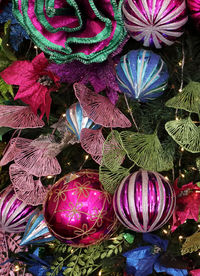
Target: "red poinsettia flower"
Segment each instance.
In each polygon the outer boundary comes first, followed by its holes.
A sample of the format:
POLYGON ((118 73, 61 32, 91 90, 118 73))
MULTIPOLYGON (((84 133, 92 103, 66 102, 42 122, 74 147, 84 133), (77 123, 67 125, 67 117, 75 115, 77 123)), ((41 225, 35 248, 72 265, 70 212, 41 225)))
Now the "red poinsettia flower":
POLYGON ((197 185, 192 182, 188 183, 190 184, 183 185, 180 189, 177 185, 178 183, 178 179, 175 180, 174 186, 176 194, 176 206, 175 211, 173 215, 173 220, 172 231, 174 231, 178 226, 182 224, 188 219, 193 219, 196 221, 198 220, 200 205, 200 189, 197 185))
POLYGON ((32 62, 28 61, 16 61, 13 63, 3 71, 0 74, 6 83, 13 85, 19 85, 19 89, 14 99, 21 99, 22 101, 30 106, 34 113, 37 113, 38 108, 41 111, 40 118, 44 117, 45 112, 48 119, 49 117, 51 102, 50 92, 59 89, 59 77, 52 72, 47 69, 49 63, 44 54, 45 53, 41 53, 32 60, 32 62))

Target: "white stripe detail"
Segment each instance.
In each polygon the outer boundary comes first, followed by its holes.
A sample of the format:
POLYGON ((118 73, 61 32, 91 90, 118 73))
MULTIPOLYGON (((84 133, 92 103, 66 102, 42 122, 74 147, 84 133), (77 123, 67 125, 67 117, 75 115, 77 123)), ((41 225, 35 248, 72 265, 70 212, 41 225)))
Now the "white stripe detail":
POLYGON ((148 178, 149 180, 147 171, 142 170, 142 174, 141 172, 142 178, 142 205, 143 221, 143 228, 146 233, 148 230, 149 215, 148 214, 148 178))

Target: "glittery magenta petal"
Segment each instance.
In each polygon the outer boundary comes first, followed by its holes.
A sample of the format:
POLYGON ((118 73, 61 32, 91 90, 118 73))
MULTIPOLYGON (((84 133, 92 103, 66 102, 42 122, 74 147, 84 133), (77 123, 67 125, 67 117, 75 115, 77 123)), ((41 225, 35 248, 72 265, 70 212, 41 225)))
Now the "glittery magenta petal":
POLYGON ((0 75, 4 80, 7 84, 13 85, 20 85, 26 82, 26 72, 32 70, 32 66, 30 62, 28 61, 16 61, 8 67, 3 71, 0 74, 0 75))
POLYGON ((45 69, 46 69, 46 66, 47 68, 49 61, 48 63, 48 59, 46 59, 46 58, 43 52, 41 53, 35 57, 32 61, 33 69, 34 67, 35 72, 39 72, 45 69))

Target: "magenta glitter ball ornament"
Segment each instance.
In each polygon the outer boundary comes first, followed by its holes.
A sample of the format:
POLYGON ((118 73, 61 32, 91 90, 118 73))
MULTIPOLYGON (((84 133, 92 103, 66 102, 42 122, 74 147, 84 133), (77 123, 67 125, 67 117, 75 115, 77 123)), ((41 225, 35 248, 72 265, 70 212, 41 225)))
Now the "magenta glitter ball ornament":
POLYGON ((35 211, 35 207, 28 205, 22 201, 18 199, 11 185, 4 190, 0 193, 0 231, 3 232, 16 233, 20 232, 24 232, 26 225, 27 222, 29 218, 33 213, 35 211))
POLYGON ((72 246, 79 247, 83 247, 98 243, 108 237, 112 234, 117 223, 117 219, 115 215, 112 203, 112 196, 104 190, 99 180, 98 172, 91 170, 83 170, 76 173, 71 173, 65 176, 56 182, 48 193, 44 206, 44 217, 50 232, 59 240, 72 246))
POLYGON ((160 228, 167 222, 173 213, 175 208, 176 199, 174 190, 170 184, 166 180, 162 175, 156 172, 147 171, 143 170, 138 170, 140 171, 134 173, 125 178, 121 183, 114 195, 113 202, 115 212, 120 222, 126 227, 134 231, 139 232, 151 232, 160 228))
POLYGON ((187 5, 189 10, 189 14, 193 20, 197 28, 200 30, 200 0, 187 0, 187 5))
POLYGON ((122 12, 124 16, 124 23, 127 30, 132 37, 136 40, 142 42, 145 47, 154 46, 157 48, 161 48, 162 45, 170 45, 174 43, 177 37, 181 36, 183 33, 183 25, 187 22, 186 5, 185 0, 124 0, 122 8, 122 12))

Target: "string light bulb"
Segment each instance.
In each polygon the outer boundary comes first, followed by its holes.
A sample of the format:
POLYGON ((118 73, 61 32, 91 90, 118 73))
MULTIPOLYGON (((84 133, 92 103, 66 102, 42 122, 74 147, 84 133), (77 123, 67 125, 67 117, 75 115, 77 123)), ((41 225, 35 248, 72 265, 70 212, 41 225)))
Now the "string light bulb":
POLYGON ((165 229, 164 228, 162 232, 167 235, 168 233, 169 232, 165 229))
POLYGON ((53 175, 49 175, 48 174, 47 179, 52 179, 53 177, 53 175))
POLYGON ((180 176, 183 178, 185 178, 185 174, 181 173, 180 172, 180 176))
POLYGON ((168 182, 169 180, 168 176, 164 176, 164 177, 168 182))
POLYGON ((180 93, 183 91, 181 87, 178 91, 180 93))
POLYGON ((38 49, 38 48, 35 44, 34 49, 38 49))
POLYGON ((19 272, 21 269, 21 267, 17 264, 16 266, 15 264, 13 271, 15 272, 19 272))
POLYGON ((176 116, 175 119, 177 121, 180 119, 176 116))
POLYGON ((62 115, 63 118, 67 116, 66 115, 64 112, 62 115))
POLYGON ((200 256, 200 250, 198 253, 198 256, 200 256))
POLYGON ((182 152, 184 152, 184 148, 182 146, 180 150, 182 152))
POLYGON ((184 237, 181 235, 178 237, 180 242, 181 241, 182 241, 184 237))
POLYGON ((102 270, 100 270, 98 274, 98 276, 101 276, 102 274, 102 270))
POLYGON ((85 155, 85 161, 87 161, 89 157, 89 155, 85 155))
POLYGON ((181 66, 182 66, 182 61, 179 61, 178 65, 181 66))

